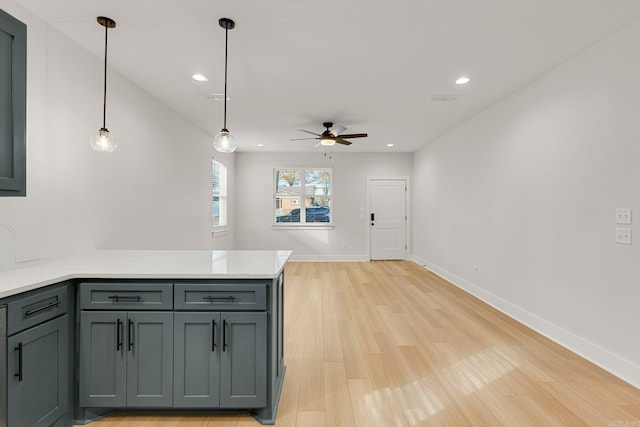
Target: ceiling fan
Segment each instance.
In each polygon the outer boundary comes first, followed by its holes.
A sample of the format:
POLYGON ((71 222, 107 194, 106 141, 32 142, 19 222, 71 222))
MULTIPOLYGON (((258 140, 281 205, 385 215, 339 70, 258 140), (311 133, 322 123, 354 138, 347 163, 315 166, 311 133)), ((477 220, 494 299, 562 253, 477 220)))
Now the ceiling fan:
POLYGON ((338 126, 334 129, 330 129, 334 126, 332 122, 324 122, 323 125, 326 129, 322 134, 315 133, 307 130, 300 129, 298 130, 316 136, 312 138, 303 138, 291 139, 291 141, 304 140, 320 140, 319 144, 325 146, 332 146, 337 143, 345 145, 349 145, 353 144, 345 138, 361 138, 369 136, 365 133, 349 134, 342 134, 347 129, 343 126, 338 126))

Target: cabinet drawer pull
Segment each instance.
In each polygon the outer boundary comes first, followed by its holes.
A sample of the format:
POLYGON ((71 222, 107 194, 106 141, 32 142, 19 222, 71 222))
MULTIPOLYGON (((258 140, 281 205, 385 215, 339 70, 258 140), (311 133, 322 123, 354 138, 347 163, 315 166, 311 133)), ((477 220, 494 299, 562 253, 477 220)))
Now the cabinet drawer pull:
POLYGON ((120 301, 120 300, 127 301, 134 301, 139 302, 142 298, 142 296, 137 295, 133 296, 125 295, 116 295, 112 296, 109 296, 108 299, 116 300, 115 301, 116 303, 120 301))
POLYGON ((133 346, 133 324, 134 322, 130 319, 129 318, 128 325, 128 351, 132 351, 131 350, 133 346))
POLYGON ((123 323, 118 317, 117 322, 117 342, 116 349, 118 353, 121 350, 123 342, 122 341, 122 331, 123 323))
POLYGON ((215 318, 212 322, 212 352, 215 352, 216 343, 215 342, 215 337, 216 323, 215 318))
POLYGON ((234 296, 204 296, 203 298, 204 300, 208 300, 209 302, 220 301, 235 301, 236 297, 234 296))
POLYGON ((19 343, 17 347, 14 349, 18 351, 18 373, 14 374, 15 377, 18 377, 18 381, 22 383, 23 377, 23 344, 19 343))
POLYGON ((32 310, 28 310, 25 312, 25 316, 29 316, 48 309, 57 306, 61 303, 61 301, 57 301, 48 304, 42 307, 32 310))
POLYGON ((223 348, 223 352, 226 351, 227 344, 226 339, 226 330, 228 323, 225 321, 227 320, 223 320, 222 334, 223 348))

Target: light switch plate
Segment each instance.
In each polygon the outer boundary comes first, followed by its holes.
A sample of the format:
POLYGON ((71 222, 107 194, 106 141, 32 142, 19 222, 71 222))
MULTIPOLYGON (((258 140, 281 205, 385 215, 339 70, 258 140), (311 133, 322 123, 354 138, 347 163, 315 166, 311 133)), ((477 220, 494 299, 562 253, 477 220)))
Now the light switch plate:
POLYGON ((616 243, 622 244, 626 244, 631 245, 632 241, 632 230, 629 228, 622 228, 618 227, 620 228, 616 228, 616 243))
POLYGON ((632 224, 632 209, 630 208, 616 208, 616 224, 623 224, 628 225, 632 224))

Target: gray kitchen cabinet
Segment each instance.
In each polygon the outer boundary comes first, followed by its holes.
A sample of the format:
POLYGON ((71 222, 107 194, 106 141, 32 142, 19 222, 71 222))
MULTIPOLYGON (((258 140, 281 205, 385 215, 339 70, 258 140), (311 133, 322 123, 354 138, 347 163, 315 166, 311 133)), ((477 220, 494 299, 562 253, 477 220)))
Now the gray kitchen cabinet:
POLYGON ((224 408, 258 408, 266 406, 267 382, 267 317, 266 312, 230 312, 221 314, 222 322, 222 346, 220 384, 220 406, 224 408))
POLYGON ((82 310, 80 316, 80 332, 79 355, 80 362, 79 383, 79 404, 83 407, 137 407, 142 408, 172 406, 173 368, 173 313, 145 311, 135 312, 113 311, 92 311, 82 310))
POLYGON ((79 384, 79 398, 80 406, 88 406, 101 407, 110 406, 117 407, 126 406, 126 367, 124 327, 126 323, 126 312, 99 312, 81 311, 80 318, 79 360, 80 365, 79 384))
POLYGON ((222 349, 219 330, 220 312, 175 312, 174 317, 175 342, 174 351, 174 392, 173 407, 183 408, 219 407, 219 395, 220 357, 222 349))
POLYGON ((67 425, 70 417, 70 366, 69 361, 70 337, 69 330, 70 322, 67 313, 69 301, 69 286, 65 284, 30 292, 5 300, 6 324, 7 337, 6 342, 6 376, 6 412, 0 421, 0 425, 15 426, 40 426, 44 427, 67 425))
POLYGON ((174 407, 185 408, 260 408, 266 405, 267 391, 267 317, 265 312, 175 312, 174 387, 174 407))
POLYGON ((8 364, 10 368, 8 386, 8 426, 50 426, 64 415, 68 408, 67 393, 69 372, 67 351, 68 329, 67 315, 55 319, 12 336, 8 340, 8 364))
POLYGON ((127 340, 128 354, 127 361, 127 407, 172 407, 173 396, 173 312, 128 312, 127 340))
POLYGON ((0 9, 0 176, 0 196, 26 196, 26 75, 27 29, 26 25, 0 9))
POLYGON ((108 282, 98 279, 79 283, 79 354, 77 419, 85 423, 114 411, 147 410, 224 413, 245 410, 263 424, 273 424, 284 376, 282 329, 283 275, 276 279, 190 280, 163 281, 125 280, 108 282))

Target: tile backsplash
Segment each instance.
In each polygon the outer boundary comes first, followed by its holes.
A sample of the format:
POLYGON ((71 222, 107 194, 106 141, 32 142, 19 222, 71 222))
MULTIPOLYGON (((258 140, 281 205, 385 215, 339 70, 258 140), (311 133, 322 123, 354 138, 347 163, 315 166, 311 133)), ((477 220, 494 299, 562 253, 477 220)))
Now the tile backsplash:
POLYGON ((15 233, 13 229, 6 224, 0 218, 0 269, 5 268, 11 266, 15 264, 15 247, 16 249, 15 233))

